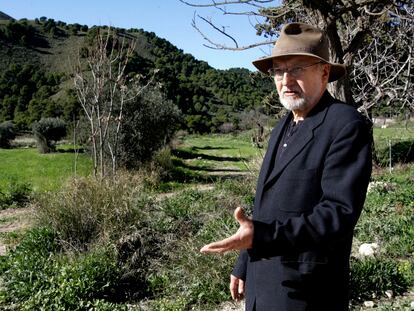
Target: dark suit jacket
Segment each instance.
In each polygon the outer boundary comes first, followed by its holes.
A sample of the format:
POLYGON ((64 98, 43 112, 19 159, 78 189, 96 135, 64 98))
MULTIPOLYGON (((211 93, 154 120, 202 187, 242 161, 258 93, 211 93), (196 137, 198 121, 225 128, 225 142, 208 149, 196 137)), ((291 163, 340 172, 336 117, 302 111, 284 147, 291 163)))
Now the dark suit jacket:
POLYGON ((253 214, 254 228, 253 248, 241 252, 232 274, 246 281, 246 311, 251 311, 256 304, 256 311, 285 311, 289 310, 302 311, 340 311, 348 309, 349 260, 353 231, 362 209, 371 172, 371 136, 369 126, 355 108, 333 99, 327 91, 305 119, 295 135, 293 142, 285 150, 282 158, 271 163, 279 141, 283 135, 283 130, 292 117, 291 113, 284 117, 273 130, 258 180, 253 214))

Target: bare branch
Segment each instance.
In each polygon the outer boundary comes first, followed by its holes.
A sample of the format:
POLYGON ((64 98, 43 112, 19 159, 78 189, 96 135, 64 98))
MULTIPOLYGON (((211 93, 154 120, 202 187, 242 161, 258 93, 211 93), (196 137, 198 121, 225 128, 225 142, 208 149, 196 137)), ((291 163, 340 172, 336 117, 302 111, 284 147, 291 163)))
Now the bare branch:
POLYGON ((262 7, 261 4, 264 4, 274 2, 274 0, 236 0, 230 1, 224 0, 226 1, 217 2, 213 0, 211 2, 213 3, 205 4, 197 4, 191 3, 187 1, 182 0, 178 0, 181 2, 189 6, 196 7, 217 7, 226 5, 239 4, 244 4, 249 5, 260 8, 262 7))
POLYGON ((201 30, 197 25, 194 17, 194 20, 193 18, 192 25, 203 38, 205 40, 211 44, 212 45, 208 45, 204 44, 204 46, 205 46, 212 49, 223 50, 227 50, 238 51, 245 50, 256 47, 266 45, 273 44, 275 40, 268 40, 263 42, 259 42, 243 46, 239 46, 236 40, 230 35, 225 32, 226 31, 221 30, 210 21, 209 21, 203 17, 199 16, 197 16, 207 23, 213 28, 217 31, 221 33, 232 40, 235 46, 236 47, 231 47, 227 45, 221 44, 213 41, 206 35, 201 30))

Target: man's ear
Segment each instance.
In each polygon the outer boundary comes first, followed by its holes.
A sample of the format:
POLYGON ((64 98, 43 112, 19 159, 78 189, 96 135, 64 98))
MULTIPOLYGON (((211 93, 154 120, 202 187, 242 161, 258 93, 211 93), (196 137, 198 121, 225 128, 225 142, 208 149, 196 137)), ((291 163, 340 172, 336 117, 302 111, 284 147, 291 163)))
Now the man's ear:
POLYGON ((329 64, 324 64, 321 66, 323 66, 322 70, 323 74, 322 77, 324 82, 328 83, 330 70, 331 70, 331 65, 329 64))

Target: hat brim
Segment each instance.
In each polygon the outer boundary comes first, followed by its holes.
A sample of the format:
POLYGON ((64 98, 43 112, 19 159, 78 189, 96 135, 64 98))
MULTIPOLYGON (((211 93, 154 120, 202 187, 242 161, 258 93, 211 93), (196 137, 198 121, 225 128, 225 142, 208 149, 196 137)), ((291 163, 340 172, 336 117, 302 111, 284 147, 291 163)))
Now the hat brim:
POLYGON ((331 67, 328 82, 332 82, 337 80, 346 74, 346 69, 345 65, 337 63, 332 63, 328 62, 324 59, 317 56, 313 54, 307 53, 291 53, 287 54, 282 54, 275 56, 270 56, 258 59, 252 62, 255 67, 261 72, 268 75, 268 70, 273 67, 273 59, 275 59, 284 56, 290 56, 294 55, 301 56, 310 56, 321 60, 331 65, 331 67))

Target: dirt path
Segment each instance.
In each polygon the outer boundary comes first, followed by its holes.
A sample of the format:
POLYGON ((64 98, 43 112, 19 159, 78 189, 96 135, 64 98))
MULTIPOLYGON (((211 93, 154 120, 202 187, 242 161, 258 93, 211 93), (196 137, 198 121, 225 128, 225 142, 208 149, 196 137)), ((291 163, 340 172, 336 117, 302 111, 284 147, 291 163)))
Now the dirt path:
POLYGON ((14 232, 17 233, 23 231, 27 229, 32 225, 33 219, 33 208, 8 208, 10 209, 1 210, 0 213, 0 256, 4 256, 6 254, 7 248, 12 245, 8 245, 6 237, 8 233, 14 232))

